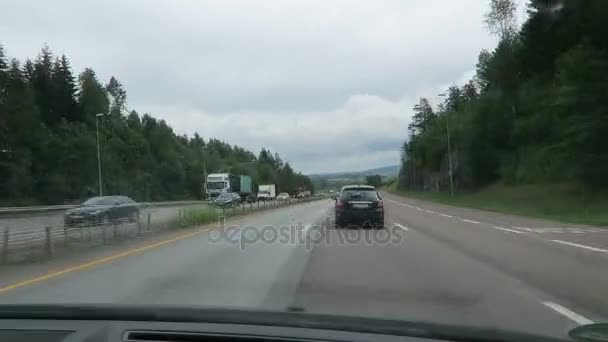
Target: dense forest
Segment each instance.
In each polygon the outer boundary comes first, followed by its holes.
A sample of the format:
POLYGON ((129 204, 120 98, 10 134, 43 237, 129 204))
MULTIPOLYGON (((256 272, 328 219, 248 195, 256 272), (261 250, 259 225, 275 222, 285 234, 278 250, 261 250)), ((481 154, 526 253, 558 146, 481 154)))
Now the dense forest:
POLYGON ((140 201, 199 199, 204 197, 204 173, 231 172, 251 175, 257 184, 275 183, 280 191, 294 192, 298 187, 313 188, 308 177, 294 171, 279 155, 264 149, 257 155, 245 149, 214 139, 205 140, 197 134, 192 137, 176 134, 165 121, 127 109, 127 92, 114 76, 105 85, 91 68, 87 68, 76 77, 66 56, 54 56, 46 45, 35 60, 20 61, 8 58, 0 44, 0 205, 58 204, 78 201, 98 193, 96 125, 97 114, 105 114, 99 117, 99 125, 104 194, 126 194, 140 201))
POLYGON ((501 182, 510 185, 560 183, 571 184, 587 191, 605 190, 608 186, 608 144, 604 135, 608 130, 608 27, 603 20, 608 19, 608 0, 531 0, 527 5, 528 16, 520 27, 516 22, 516 9, 513 0, 492 0, 485 21, 491 33, 498 35, 499 43, 493 51, 480 51, 475 77, 462 87, 452 86, 443 94, 429 94, 429 98, 444 96, 438 109, 433 108, 428 98, 421 98, 415 107, 409 134, 402 148, 402 165, 399 176, 399 186, 403 189, 449 191, 450 162, 455 189, 477 189, 491 183, 501 182))

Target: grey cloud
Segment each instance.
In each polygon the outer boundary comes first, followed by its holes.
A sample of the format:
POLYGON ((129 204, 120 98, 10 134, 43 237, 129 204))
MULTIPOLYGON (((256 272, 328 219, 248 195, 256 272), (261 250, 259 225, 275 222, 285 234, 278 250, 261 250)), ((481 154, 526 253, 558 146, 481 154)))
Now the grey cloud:
POLYGON ((272 148, 307 171, 330 171, 337 167, 364 168, 375 163, 391 164, 398 161, 398 150, 405 135, 412 107, 419 95, 432 96, 437 87, 451 84, 473 70, 478 51, 496 44, 484 30, 482 17, 487 2, 478 0, 429 0, 411 1, 391 0, 356 2, 347 0, 325 1, 295 1, 269 0, 255 3, 247 0, 208 1, 190 0, 159 1, 137 0, 129 1, 109 0, 98 2, 68 0, 48 2, 21 0, 3 4, 0 22, 1 42, 10 55, 20 58, 35 56, 45 41, 56 52, 68 55, 76 71, 91 66, 103 80, 115 75, 126 86, 130 108, 165 118, 178 132, 191 133, 197 129, 204 137, 217 137, 255 149, 264 146, 272 148))

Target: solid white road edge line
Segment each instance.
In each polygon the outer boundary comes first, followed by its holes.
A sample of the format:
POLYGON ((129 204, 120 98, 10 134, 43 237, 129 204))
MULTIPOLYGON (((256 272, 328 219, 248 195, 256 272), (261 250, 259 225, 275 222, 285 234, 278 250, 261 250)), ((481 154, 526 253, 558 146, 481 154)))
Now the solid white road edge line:
POLYGON ((526 232, 516 230, 512 229, 505 228, 497 226, 493 226, 493 228, 509 232, 520 234, 526 234, 526 232))
POLYGON ((552 302, 546 301, 548 302, 542 302, 542 304, 548 307, 564 316, 577 323, 583 325, 589 324, 593 324, 594 322, 585 317, 574 312, 558 304, 552 302))
POLYGON ((462 221, 476 224, 480 224, 480 222, 472 220, 466 219, 461 219, 462 221))
POLYGON ((408 231, 409 231, 409 228, 398 223, 394 223, 394 227, 395 226, 403 230, 408 231))
POLYGON ((608 250, 589 246, 575 243, 570 242, 561 240, 551 240, 551 241, 562 244, 585 249, 597 252, 606 253, 608 253, 608 250))

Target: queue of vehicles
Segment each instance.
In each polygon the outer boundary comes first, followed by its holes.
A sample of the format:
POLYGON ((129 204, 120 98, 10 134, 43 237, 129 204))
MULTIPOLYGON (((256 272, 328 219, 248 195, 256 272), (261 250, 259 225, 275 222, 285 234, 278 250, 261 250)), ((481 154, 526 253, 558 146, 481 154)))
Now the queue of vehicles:
POLYGON ((231 206, 246 202, 284 200, 292 198, 305 198, 313 196, 311 191, 300 188, 297 192, 291 195, 286 192, 282 192, 277 195, 277 188, 276 184, 263 184, 257 185, 257 192, 253 191, 256 187, 249 175, 238 175, 227 173, 214 173, 207 176, 205 184, 205 191, 209 199, 217 206, 231 206))
MULTIPOLYGON (((311 197, 311 191, 300 191, 292 196, 285 192, 276 194, 276 184, 264 184, 258 186, 258 191, 254 193, 254 185, 250 176, 246 175, 236 175, 228 173, 214 173, 207 176, 205 184, 205 190, 208 197, 215 205, 224 207, 239 205, 244 202, 251 203, 257 201, 287 200, 293 197, 298 198, 311 197)), ((77 207, 67 210, 64 214, 64 225, 69 226, 103 225, 122 221, 135 222, 139 219, 139 204, 127 196, 96 196, 90 198, 77 207)))

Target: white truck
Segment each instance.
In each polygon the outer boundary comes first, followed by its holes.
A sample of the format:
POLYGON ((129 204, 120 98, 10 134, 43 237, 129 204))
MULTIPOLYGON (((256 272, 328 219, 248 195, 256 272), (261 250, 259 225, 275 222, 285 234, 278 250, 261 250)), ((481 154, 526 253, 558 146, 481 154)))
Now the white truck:
POLYGON ((274 200, 276 196, 276 188, 275 184, 268 184, 264 185, 259 185, 258 187, 257 200, 265 201, 268 200, 274 200))
POLYGON ((252 180, 250 176, 246 175, 237 175, 226 173, 214 173, 207 176, 205 187, 209 198, 213 198, 217 197, 223 193, 232 192, 237 193, 244 199, 248 198, 253 195, 252 180))

